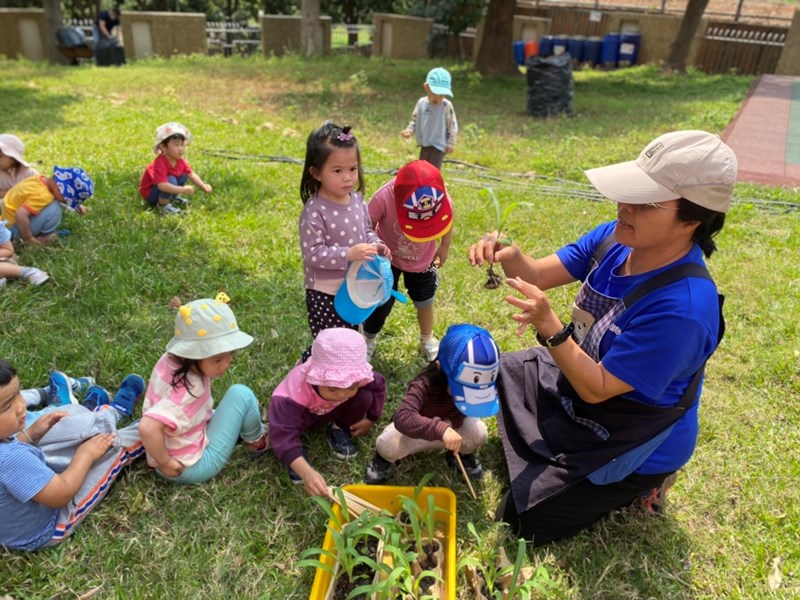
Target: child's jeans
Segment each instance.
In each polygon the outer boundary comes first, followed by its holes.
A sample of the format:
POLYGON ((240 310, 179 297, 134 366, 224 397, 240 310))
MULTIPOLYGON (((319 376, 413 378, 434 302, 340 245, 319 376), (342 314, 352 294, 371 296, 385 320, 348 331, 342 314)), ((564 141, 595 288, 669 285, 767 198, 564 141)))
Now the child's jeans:
MULTIPOLYGON (((379 436, 376 442, 376 450, 387 461, 394 462, 413 454, 424 451, 444 448, 444 443, 440 440, 431 441, 422 439, 412 438, 397 431, 393 423, 390 423, 379 436)), ((482 445, 486 442, 488 433, 485 423, 480 419, 472 417, 465 417, 462 426, 456 430, 462 437, 462 442, 459 454, 472 454, 482 445)))
MULTIPOLYGON (((157 205, 159 201, 159 198, 167 198, 171 202, 178 194, 172 194, 160 191, 157 185, 152 186, 147 202, 152 205, 157 205)), ((189 175, 184 174, 179 177, 172 176, 168 176, 168 183, 178 186, 182 186, 185 185, 189 175)))
POLYGON ((210 480, 219 473, 228 461, 239 438, 248 441, 255 441, 262 434, 262 426, 259 403, 251 389, 243 384, 236 384, 230 387, 214 412, 207 426, 206 433, 208 444, 198 462, 188 467, 177 478, 169 478, 157 471, 162 477, 176 483, 187 484, 201 483, 210 480))
MULTIPOLYGON (((56 231, 62 219, 62 210, 60 202, 54 200, 40 211, 38 215, 32 215, 29 220, 31 233, 34 237, 38 237, 42 235, 48 235, 56 231)), ((20 235, 17 224, 10 229, 13 240, 19 239, 20 235)))

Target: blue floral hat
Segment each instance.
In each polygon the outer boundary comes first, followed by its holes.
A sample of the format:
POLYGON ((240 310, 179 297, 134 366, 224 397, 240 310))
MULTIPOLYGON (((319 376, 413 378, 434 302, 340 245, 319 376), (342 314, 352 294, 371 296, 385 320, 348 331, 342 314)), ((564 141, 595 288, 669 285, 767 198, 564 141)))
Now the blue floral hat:
POLYGON ((54 166, 54 172, 53 176, 58 187, 65 200, 67 205, 71 210, 75 210, 93 195, 94 186, 92 180, 83 169, 76 167, 64 167, 54 166))
POLYGON ((438 360, 442 370, 447 377, 452 398, 458 410, 466 416, 479 417, 487 417, 495 415, 499 409, 496 386, 500 356, 499 351, 490 333, 485 329, 469 324, 457 324, 449 327, 439 346, 438 360))

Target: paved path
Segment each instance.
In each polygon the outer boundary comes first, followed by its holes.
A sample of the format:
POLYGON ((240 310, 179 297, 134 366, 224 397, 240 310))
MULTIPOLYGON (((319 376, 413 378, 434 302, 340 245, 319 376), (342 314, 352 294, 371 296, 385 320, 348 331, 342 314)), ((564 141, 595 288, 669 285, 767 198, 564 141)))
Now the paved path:
POLYGON ((724 132, 722 137, 737 155, 739 167, 739 181, 766 185, 796 187, 800 186, 800 78, 771 75, 762 75, 754 84, 733 122, 724 132))

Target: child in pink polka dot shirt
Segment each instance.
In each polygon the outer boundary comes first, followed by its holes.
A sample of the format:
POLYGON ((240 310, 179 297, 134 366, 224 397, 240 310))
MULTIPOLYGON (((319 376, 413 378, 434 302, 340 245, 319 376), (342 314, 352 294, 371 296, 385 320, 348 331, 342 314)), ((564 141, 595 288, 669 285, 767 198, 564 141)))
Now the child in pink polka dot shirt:
POLYGON ((367 260, 379 253, 390 258, 390 252, 373 230, 367 206, 363 199, 364 182, 357 140, 347 127, 342 128, 328 121, 309 135, 305 162, 300 189, 301 198, 304 204, 299 221, 299 233, 304 269, 304 278, 309 326, 314 339, 322 329, 334 327, 358 328, 340 318, 334 307, 334 296, 343 282, 348 261, 367 260))

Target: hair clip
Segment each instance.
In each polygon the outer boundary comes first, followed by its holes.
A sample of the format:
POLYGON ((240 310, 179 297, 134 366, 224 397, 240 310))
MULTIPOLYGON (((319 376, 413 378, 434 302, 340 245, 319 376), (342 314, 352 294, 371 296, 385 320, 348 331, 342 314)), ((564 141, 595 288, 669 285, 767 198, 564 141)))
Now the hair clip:
POLYGON ((338 135, 336 139, 344 142, 352 140, 354 138, 353 134, 349 133, 347 133, 343 131, 343 132, 338 135))

